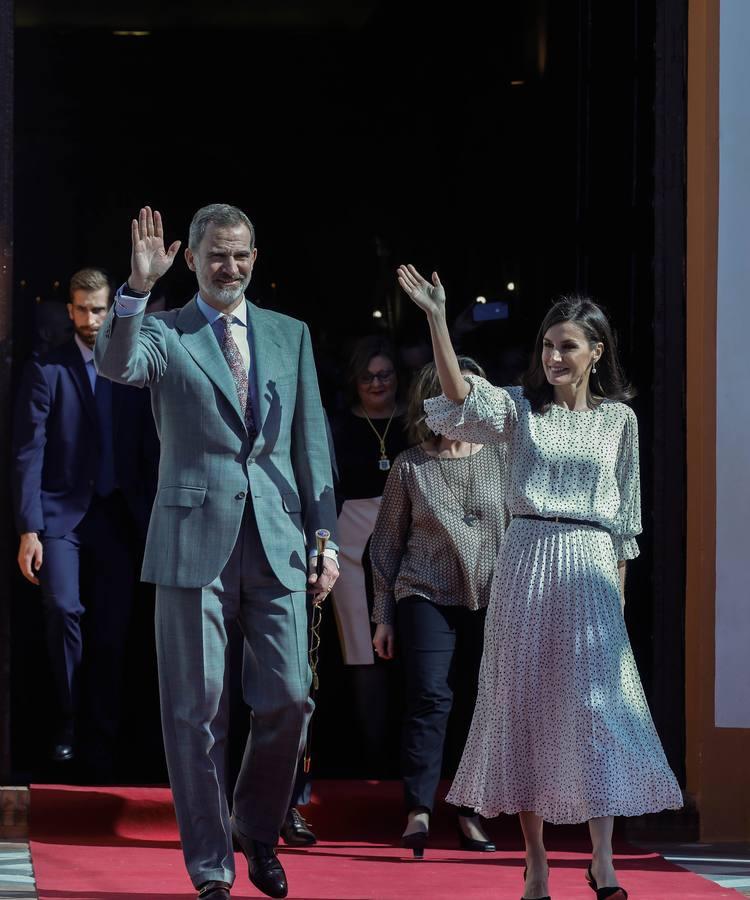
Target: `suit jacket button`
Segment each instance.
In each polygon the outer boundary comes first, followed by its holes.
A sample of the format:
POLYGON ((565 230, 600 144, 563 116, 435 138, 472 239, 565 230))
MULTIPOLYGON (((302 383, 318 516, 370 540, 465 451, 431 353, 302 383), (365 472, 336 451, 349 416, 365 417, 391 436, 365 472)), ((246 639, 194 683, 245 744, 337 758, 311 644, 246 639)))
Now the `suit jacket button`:
POLYGON ((236 496, 236 499, 240 500, 244 499, 246 495, 244 491, 240 491, 236 496))

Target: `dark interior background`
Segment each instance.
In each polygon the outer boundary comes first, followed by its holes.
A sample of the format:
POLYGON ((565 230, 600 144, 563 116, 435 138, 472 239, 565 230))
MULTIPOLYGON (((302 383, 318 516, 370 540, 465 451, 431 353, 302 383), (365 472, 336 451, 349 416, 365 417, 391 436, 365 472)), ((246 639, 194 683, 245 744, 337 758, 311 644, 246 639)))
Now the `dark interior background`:
MULTIPOLYGON (((339 403, 337 386, 348 340, 382 328, 401 346, 425 340, 424 322, 398 295, 393 272, 401 261, 440 272, 456 315, 480 296, 509 301, 509 320, 481 324, 463 337, 463 348, 476 355, 498 382, 516 377, 543 313, 556 294, 585 291, 608 306, 619 332, 623 359, 641 394, 634 403, 641 426, 644 522, 641 559, 630 568, 627 619, 646 690, 652 693, 654 666, 653 621, 662 598, 654 589, 653 527, 654 333, 654 129, 656 0, 633 0, 603 5, 587 0, 513 0, 492 4, 284 2, 145 3, 18 0, 16 33, 15 356, 19 366, 34 348, 40 312, 65 301, 69 274, 84 265, 104 266, 118 282, 128 274, 129 220, 145 202, 163 211, 168 239, 185 239, 192 212, 205 203, 224 200, 245 208, 257 226, 259 255, 250 294, 258 303, 303 318, 311 325, 326 404, 339 403)), ((49 706, 38 596, 18 578, 13 610, 13 764, 20 777, 44 778, 42 735, 49 706)), ((319 776, 364 775, 352 729, 331 612, 324 625, 315 761, 319 776)), ((149 588, 145 588, 133 642, 131 722, 123 745, 132 749, 134 779, 163 781, 153 676, 149 588)), ((180 260, 161 285, 166 306, 181 306, 193 293, 193 278, 180 260)), ((681 772, 682 718, 662 722, 674 768, 681 772)), ((661 688, 681 711, 682 682, 679 664, 661 688)))

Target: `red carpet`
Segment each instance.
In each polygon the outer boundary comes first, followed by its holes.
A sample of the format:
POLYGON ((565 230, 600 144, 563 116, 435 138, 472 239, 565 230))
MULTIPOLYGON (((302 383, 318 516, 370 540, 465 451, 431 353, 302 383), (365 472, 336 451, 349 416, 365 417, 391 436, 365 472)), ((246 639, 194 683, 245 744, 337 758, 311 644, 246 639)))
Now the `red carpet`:
MULTIPOLYGON (((492 855, 458 851, 449 807, 440 807, 433 821, 433 841, 421 862, 412 861, 410 853, 391 843, 403 828, 400 784, 389 782, 320 782, 305 812, 321 841, 314 849, 280 851, 290 884, 289 897, 298 900, 402 900, 409 898, 520 898, 522 893, 522 853, 516 820, 504 817, 489 824, 500 850, 492 855)), ((184 870, 169 790, 156 788, 33 786, 31 797, 31 847, 40 900, 190 900, 195 894, 184 870)), ((617 868, 633 900, 711 900, 740 897, 736 892, 724 889, 668 863, 656 855, 623 847, 617 847, 617 868)), ((551 892, 554 900, 595 897, 582 879, 588 856, 585 828, 548 828, 551 869, 551 892)), ((243 858, 239 856, 233 898, 262 897, 249 883, 243 858)))

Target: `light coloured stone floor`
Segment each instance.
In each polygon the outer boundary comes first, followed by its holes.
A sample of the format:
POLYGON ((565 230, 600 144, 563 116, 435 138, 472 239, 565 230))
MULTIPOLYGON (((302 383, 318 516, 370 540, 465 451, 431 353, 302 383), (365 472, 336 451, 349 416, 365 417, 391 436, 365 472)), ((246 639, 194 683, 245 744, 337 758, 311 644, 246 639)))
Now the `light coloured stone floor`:
POLYGON ((647 847, 660 853, 668 860, 724 887, 736 890, 743 896, 750 898, 750 844, 718 844, 680 843, 660 844, 648 843, 647 847))
POLYGON ((27 843, 1 841, 0 846, 0 900, 35 900, 37 895, 29 847, 27 843))

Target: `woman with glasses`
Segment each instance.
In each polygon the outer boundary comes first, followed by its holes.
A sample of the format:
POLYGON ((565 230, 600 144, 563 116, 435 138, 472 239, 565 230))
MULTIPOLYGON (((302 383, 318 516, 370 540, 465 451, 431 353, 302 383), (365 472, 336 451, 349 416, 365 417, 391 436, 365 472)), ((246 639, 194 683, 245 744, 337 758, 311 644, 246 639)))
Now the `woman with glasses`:
POLYGON ((636 537, 641 531, 637 419, 625 402, 634 395, 621 370, 613 331, 602 309, 588 298, 566 297, 554 304, 541 323, 531 361, 519 387, 498 388, 475 376, 461 374, 445 322, 445 293, 436 272, 428 282, 411 266, 398 269, 400 286, 427 315, 443 395, 425 403, 429 426, 454 439, 505 444, 509 455, 508 505, 512 518, 498 555, 488 612, 477 703, 462 760, 447 799, 490 816, 518 813, 526 845, 523 898, 549 898, 549 873, 542 824, 588 822, 593 854, 585 879, 600 900, 627 900, 613 865, 612 834, 614 815, 636 816, 682 806, 681 790, 666 760, 645 699, 623 617, 626 562, 638 556, 636 537))
MULTIPOLYGON (((462 749, 475 701, 478 672, 482 653, 485 612, 489 598, 494 563, 505 528, 506 447, 445 438, 425 425, 424 401, 441 393, 435 363, 428 363, 418 374, 411 389, 407 417, 411 447, 396 458, 387 482, 370 547, 375 593, 373 620, 377 625, 373 643, 380 658, 391 659, 395 654, 396 636, 405 679, 405 712, 402 736, 401 768, 407 819, 401 842, 421 857, 428 837, 430 819, 441 774, 448 721, 453 707, 454 688, 459 694, 455 710, 457 749, 462 749)), ((460 844, 466 850, 495 851, 473 808, 460 809, 457 822, 460 844)), ((483 377, 484 371, 469 357, 459 357, 460 371, 483 377)))
POLYGON ((368 336, 356 342, 349 360, 345 380, 346 408, 330 417, 338 474, 337 497, 340 507, 337 529, 341 573, 332 596, 342 648, 343 660, 351 677, 357 715, 363 736, 365 762, 373 775, 381 774, 388 692, 384 683, 387 674, 374 658, 368 599, 369 572, 362 561, 375 523, 385 483, 393 460, 407 446, 394 352, 388 341, 380 336, 368 336))

